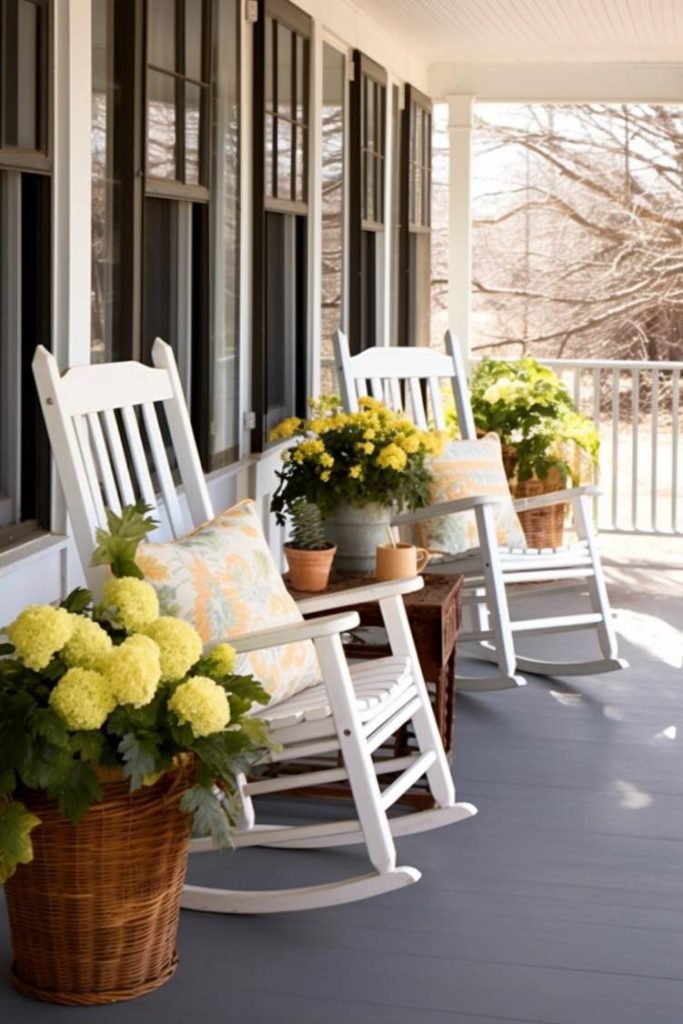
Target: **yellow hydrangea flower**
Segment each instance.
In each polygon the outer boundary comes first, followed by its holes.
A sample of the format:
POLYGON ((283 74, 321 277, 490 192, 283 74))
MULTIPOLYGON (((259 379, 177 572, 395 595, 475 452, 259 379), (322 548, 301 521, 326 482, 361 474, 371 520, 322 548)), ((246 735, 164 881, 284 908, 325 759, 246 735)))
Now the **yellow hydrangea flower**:
POLYGON ((381 449, 376 460, 376 465, 380 468, 390 468, 400 472, 405 468, 407 461, 407 455, 405 451, 396 444, 392 442, 381 449))
POLYGON ((114 610, 116 624, 121 626, 127 633, 134 633, 143 630, 159 616, 159 604, 156 592, 148 582, 132 577, 111 577, 105 584, 103 589, 104 605, 114 610))
POLYGON ((116 707, 116 701, 106 678, 98 672, 80 667, 72 667, 64 674, 50 694, 49 702, 71 730, 92 730, 101 728, 109 714, 116 707))
POLYGON ((211 651, 209 657, 211 668, 218 675, 222 677, 232 674, 235 670, 237 658, 237 653, 232 645, 225 643, 218 643, 211 651))
POLYGON ((145 635, 151 638, 160 650, 161 681, 168 682, 182 678, 201 657, 203 646, 201 638, 195 629, 188 623, 175 617, 163 616, 158 618, 144 630, 145 635))
POLYGON ((81 615, 73 615, 74 627, 72 635, 63 649, 62 656, 68 666, 89 669, 96 669, 112 647, 112 641, 107 632, 97 623, 81 615))
POLYGON ((153 699, 161 678, 160 652, 156 643, 149 637, 139 634, 127 638, 120 646, 114 648, 101 664, 101 668, 118 703, 129 704, 137 708, 143 707, 153 699))
POLYGON ((189 724, 195 737, 198 738, 220 732, 227 726, 230 720, 230 708, 227 696, 223 688, 208 677, 194 676, 179 685, 169 701, 169 708, 175 712, 180 722, 189 724))
POLYGON ((24 609, 7 629, 7 636, 15 648, 17 655, 26 667, 35 671, 39 671, 47 667, 53 655, 61 650, 73 634, 75 617, 62 608, 55 608, 49 605, 31 605, 24 609))

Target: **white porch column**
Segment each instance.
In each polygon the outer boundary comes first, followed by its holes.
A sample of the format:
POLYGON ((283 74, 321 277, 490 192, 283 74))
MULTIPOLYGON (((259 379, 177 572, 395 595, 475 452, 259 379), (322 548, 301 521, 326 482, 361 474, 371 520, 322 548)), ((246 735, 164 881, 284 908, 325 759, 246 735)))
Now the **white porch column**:
POLYGON ((447 97, 449 109, 449 210, 448 265, 449 278, 448 297, 449 326, 457 337, 466 365, 470 356, 471 334, 471 262, 472 240, 471 213, 471 178, 473 110, 475 99, 474 95, 451 95, 447 97))

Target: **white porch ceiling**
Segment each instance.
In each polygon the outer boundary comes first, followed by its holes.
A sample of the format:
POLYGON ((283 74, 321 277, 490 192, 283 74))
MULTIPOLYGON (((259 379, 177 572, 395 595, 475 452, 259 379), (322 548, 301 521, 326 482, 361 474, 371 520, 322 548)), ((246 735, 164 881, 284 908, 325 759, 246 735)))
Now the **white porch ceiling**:
POLYGON ((483 63, 585 63, 678 62, 683 59, 683 0, 356 0, 357 9, 379 23, 388 32, 415 47, 430 64, 448 62, 468 64, 483 63))

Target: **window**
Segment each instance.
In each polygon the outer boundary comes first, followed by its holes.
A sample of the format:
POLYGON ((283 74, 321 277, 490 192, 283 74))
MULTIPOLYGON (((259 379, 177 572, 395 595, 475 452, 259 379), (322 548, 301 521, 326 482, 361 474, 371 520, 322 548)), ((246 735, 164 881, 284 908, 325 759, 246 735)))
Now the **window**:
POLYGON ((309 73, 311 19, 287 0, 268 0, 260 6, 259 19, 254 28, 254 162, 253 313, 253 402, 256 420, 252 441, 255 450, 263 450, 269 429, 285 416, 305 411, 307 370, 307 258, 309 73))
POLYGON ((401 167, 399 217, 400 224, 399 255, 399 343, 407 345, 428 345, 430 340, 431 190, 432 160, 431 151, 432 117, 431 101, 411 86, 406 84, 401 141, 401 167))
POLYGON ((51 347, 51 193, 48 126, 49 6, 45 3, 31 3, 26 0, 2 0, 0 14, 0 549, 20 540, 38 527, 49 528, 49 449, 34 388, 30 364, 36 343, 51 347))
POLYGON ((357 352, 377 344, 382 339, 385 194, 386 98, 387 73, 359 51, 354 51, 355 74, 351 89, 350 118, 350 198, 349 253, 351 270, 349 280, 349 337, 352 351, 357 352))
POLYGON ((134 358, 149 362, 156 335, 171 343, 176 355, 202 459, 207 466, 218 467, 238 457, 239 189, 239 0, 146 0, 93 0, 93 177, 92 360, 134 358))
POLYGON ((345 247, 344 217, 346 92, 347 88, 346 55, 327 43, 323 44, 322 144, 322 238, 321 261, 321 393, 334 393, 338 392, 333 347, 333 335, 343 324, 343 291, 345 247))

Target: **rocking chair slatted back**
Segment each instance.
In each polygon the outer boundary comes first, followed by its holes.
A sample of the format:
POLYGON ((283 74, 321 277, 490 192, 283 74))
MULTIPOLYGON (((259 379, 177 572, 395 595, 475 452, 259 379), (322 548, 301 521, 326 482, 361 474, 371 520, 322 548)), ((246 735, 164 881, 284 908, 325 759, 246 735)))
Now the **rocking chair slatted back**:
MULTIPOLYGON (((193 525, 200 525, 214 514, 193 436, 178 373, 169 346, 158 338, 153 346, 154 369, 135 362, 77 367, 60 376, 54 357, 43 347, 39 347, 32 362, 52 446, 59 453, 65 489, 70 489, 70 513, 83 566, 89 566, 95 529, 106 525, 106 506, 119 513, 122 507, 141 497, 152 509, 162 525, 148 537, 152 540, 181 537, 193 525), (162 407, 189 510, 190 522, 180 503, 156 405, 162 407)), ((96 593, 103 583, 103 569, 97 568, 86 570, 89 585, 96 593)))
POLYGON ((368 349, 351 358, 347 337, 341 332, 336 333, 336 345, 339 379, 341 383, 344 406, 351 411, 358 410, 358 399, 368 395, 368 382, 371 396, 382 401, 396 412, 405 411, 419 428, 425 430, 431 425, 440 430, 446 429, 446 412, 444 406, 444 384, 452 391, 462 436, 467 439, 475 437, 476 431, 472 415, 464 365, 460 351, 449 332, 447 341, 448 355, 426 348, 391 348, 391 360, 387 360, 384 349, 368 349))

